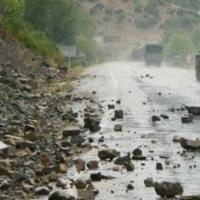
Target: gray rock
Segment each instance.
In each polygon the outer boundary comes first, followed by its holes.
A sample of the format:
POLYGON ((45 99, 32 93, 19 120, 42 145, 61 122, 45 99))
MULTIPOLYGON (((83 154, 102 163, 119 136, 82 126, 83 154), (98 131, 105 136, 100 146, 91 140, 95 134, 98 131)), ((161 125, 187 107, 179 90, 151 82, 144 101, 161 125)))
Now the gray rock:
POLYGON ((152 117, 152 122, 154 122, 161 121, 160 117, 155 115, 153 116, 152 117))
POLYGON ((133 155, 136 156, 142 156, 142 150, 138 148, 137 148, 133 150, 133 155))
POLYGON ((155 192, 160 196, 163 198, 165 197, 169 198, 173 198, 177 195, 182 195, 183 193, 183 188, 181 184, 177 182, 178 183, 174 183, 166 182, 158 183, 156 182, 154 186, 155 192))

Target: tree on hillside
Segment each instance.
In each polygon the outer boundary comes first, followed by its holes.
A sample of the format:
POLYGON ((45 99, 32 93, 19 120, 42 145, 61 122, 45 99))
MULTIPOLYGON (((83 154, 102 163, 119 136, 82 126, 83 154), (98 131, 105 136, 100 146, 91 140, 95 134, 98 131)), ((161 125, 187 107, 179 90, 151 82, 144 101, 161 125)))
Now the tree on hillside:
POLYGON ((68 44, 73 44, 75 41, 75 29, 76 21, 74 13, 75 13, 75 8, 73 3, 69 0, 58 0, 54 1, 50 0, 25 0, 25 14, 24 16, 25 20, 32 24, 35 29, 44 32, 49 38, 58 43, 64 42, 68 44))

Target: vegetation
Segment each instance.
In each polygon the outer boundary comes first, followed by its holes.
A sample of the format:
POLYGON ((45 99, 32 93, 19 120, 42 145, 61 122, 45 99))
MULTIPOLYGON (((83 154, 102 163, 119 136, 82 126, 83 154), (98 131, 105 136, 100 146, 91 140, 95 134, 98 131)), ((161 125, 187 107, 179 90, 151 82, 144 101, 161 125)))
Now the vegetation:
POLYGON ((169 61, 178 64, 182 64, 180 65, 187 63, 187 56, 189 55, 193 57, 195 56, 195 54, 200 48, 199 36, 200 32, 200 26, 199 19, 200 17, 195 10, 197 11, 200 7, 199 3, 196 2, 198 1, 188 0, 180 0, 182 1, 176 0, 176 2, 172 1, 171 2, 176 4, 178 7, 173 14, 173 16, 168 19, 165 23, 163 29, 164 27, 164 31, 163 38, 166 48, 166 54, 169 61), (179 59, 175 56, 179 53, 179 59))
POLYGON ((55 44, 76 45, 79 51, 84 52, 87 57, 89 63, 96 59, 95 58, 99 50, 98 49, 95 40, 93 39, 95 35, 95 26, 93 22, 87 14, 79 10, 71 0, 59 0, 55 1, 49 0, 0 0, 0 6, 3 11, 3 25, 5 26, 6 30, 13 34, 16 38, 24 43, 28 47, 34 50, 38 53, 44 56, 60 62, 63 60, 55 44))
POLYGON ((187 63, 187 58, 189 55, 192 56, 194 52, 194 46, 192 40, 186 34, 182 33, 174 33, 170 38, 168 42, 167 41, 166 50, 166 54, 169 60, 173 61, 173 64, 183 65, 183 64, 187 63))

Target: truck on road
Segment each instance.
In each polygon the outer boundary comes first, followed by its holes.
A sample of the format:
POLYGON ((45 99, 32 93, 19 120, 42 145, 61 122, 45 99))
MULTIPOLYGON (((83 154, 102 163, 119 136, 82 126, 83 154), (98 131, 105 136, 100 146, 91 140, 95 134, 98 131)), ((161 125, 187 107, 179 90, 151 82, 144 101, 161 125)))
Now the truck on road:
POLYGON ((196 55, 195 60, 195 66, 196 78, 199 82, 200 80, 200 53, 196 55))
POLYGON ((145 63, 147 66, 152 65, 161 66, 163 59, 163 46, 159 44, 146 44, 145 49, 144 57, 145 63))

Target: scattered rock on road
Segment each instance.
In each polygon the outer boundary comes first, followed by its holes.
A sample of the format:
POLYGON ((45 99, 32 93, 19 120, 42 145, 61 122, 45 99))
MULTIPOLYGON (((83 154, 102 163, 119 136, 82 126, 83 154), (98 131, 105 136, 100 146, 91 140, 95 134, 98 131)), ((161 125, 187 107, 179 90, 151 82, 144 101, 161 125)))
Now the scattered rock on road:
POLYGON ((119 132, 123 131, 122 130, 122 125, 120 124, 116 124, 114 127, 114 131, 119 132))
POLYGON ((155 115, 153 116, 152 117, 152 122, 154 122, 161 121, 160 117, 155 115))
POLYGON ((125 164, 130 162, 131 160, 130 154, 127 155, 122 157, 119 157, 113 162, 117 165, 125 165, 125 164))
POLYGON ((182 123, 192 123, 193 121, 193 116, 191 115, 187 115, 189 116, 185 116, 181 118, 182 123))
POLYGON ((124 114, 123 110, 115 110, 115 116, 114 114, 115 119, 123 119, 124 115, 124 114))

